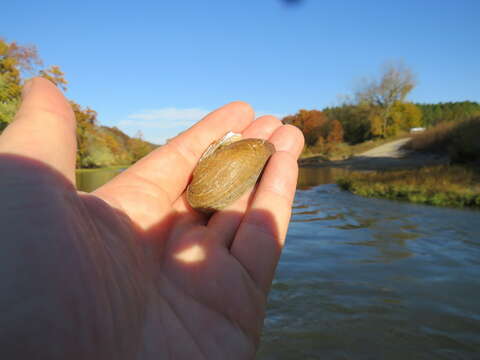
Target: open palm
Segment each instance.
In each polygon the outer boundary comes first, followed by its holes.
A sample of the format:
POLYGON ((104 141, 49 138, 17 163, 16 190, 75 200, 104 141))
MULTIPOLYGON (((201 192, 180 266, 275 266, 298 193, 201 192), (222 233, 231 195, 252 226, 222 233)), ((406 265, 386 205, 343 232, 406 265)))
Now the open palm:
POLYGON ((254 113, 247 104, 236 102, 222 107, 91 194, 77 193, 75 189, 75 120, 69 104, 53 85, 42 79, 35 79, 27 84, 23 102, 15 120, 0 136, 0 185, 1 283, 2 329, 0 335, 0 349, 11 358, 82 359, 253 359, 259 341, 266 299, 286 233, 297 176, 297 157, 303 146, 303 139, 299 131, 268 115, 254 121, 254 113), (246 194, 232 205, 209 218, 191 209, 186 202, 184 192, 194 167, 206 147, 229 131, 240 132, 245 137, 266 138, 278 149, 270 160, 255 193, 246 194))

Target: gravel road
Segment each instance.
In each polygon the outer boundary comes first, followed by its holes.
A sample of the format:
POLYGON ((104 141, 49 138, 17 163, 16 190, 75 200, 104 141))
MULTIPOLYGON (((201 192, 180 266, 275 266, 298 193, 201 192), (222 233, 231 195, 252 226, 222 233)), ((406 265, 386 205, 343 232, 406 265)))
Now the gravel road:
POLYGON ((405 156, 408 153, 400 148, 410 140, 410 138, 404 138, 399 140, 398 140, 387 143, 374 148, 367 151, 358 155, 362 157, 375 157, 396 158, 400 158, 405 156))
POLYGON ((428 165, 434 165, 449 164, 448 156, 442 155, 402 150, 402 146, 408 142, 411 138, 405 138, 384 144, 348 159, 336 161, 325 161, 325 157, 313 157, 299 160, 299 165, 305 167, 334 167, 345 168, 355 170, 383 170, 394 169, 417 168, 428 165))

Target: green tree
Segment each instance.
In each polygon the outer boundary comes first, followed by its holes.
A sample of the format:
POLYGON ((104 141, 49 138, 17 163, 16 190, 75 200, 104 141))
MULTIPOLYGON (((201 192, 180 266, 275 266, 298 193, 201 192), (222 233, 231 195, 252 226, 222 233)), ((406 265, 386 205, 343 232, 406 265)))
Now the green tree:
POLYGON ((346 142, 353 144, 362 142, 370 139, 372 135, 371 133, 370 108, 365 105, 358 105, 349 103, 345 103, 339 106, 327 108, 323 110, 329 120, 329 121, 338 120, 341 124, 344 132, 343 137, 346 142))
POLYGON ((148 143, 143 140, 143 135, 141 131, 138 131, 136 135, 132 138, 129 139, 128 146, 129 150, 133 157, 133 162, 137 161, 152 151, 153 147, 148 143))
POLYGON ((469 101, 464 101, 462 102, 452 102, 433 104, 415 104, 422 110, 423 125, 429 127, 434 126, 442 122, 449 122, 453 121, 458 122, 464 121, 476 116, 480 116, 480 103, 469 101))
POLYGON ((16 112, 19 105, 20 99, 20 94, 16 88, 16 84, 8 81, 7 77, 0 73, 0 134, 6 126, 10 123, 14 116, 16 112))

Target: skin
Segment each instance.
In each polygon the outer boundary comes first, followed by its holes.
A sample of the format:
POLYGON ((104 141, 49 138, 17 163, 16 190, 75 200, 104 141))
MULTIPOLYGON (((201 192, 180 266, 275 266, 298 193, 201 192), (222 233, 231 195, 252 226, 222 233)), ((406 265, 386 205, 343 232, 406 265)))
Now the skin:
POLYGON ((91 194, 75 191, 75 119, 69 104, 58 89, 47 80, 36 78, 25 84, 22 105, 14 120, 0 137, 0 321, 0 358, 73 359, 254 359, 262 327, 267 296, 286 235, 297 178, 297 158, 303 146, 303 137, 299 131, 271 116, 264 116, 254 121, 254 113, 250 105, 236 101, 218 109, 164 146, 159 148, 91 194), (207 146, 230 130, 245 136, 269 139, 278 150, 271 158, 255 191, 248 193, 224 210, 208 217, 192 210, 185 201, 185 190, 196 163, 207 146))

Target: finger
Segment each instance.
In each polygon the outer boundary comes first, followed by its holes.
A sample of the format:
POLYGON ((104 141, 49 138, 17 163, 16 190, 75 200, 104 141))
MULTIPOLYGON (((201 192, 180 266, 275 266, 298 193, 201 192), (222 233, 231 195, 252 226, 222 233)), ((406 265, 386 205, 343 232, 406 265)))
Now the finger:
POLYGON ((271 139, 278 147, 277 151, 271 158, 266 168, 252 202, 239 227, 231 248, 231 253, 246 269, 260 288, 267 292, 272 281, 276 265, 283 247, 291 212, 291 207, 295 192, 298 172, 297 159, 303 147, 303 137, 298 129, 287 125, 281 127, 273 134, 271 139))
MULTIPOLYGON (((241 196, 241 197, 221 211, 214 214, 211 218, 208 224, 208 227, 219 235, 218 237, 223 245, 229 247, 235 233, 251 200, 255 189, 252 189, 241 196)), ((272 116, 264 116, 253 122, 242 134, 242 138, 252 138, 269 139, 274 132, 283 125, 281 121, 272 116)))
POLYGON ((144 228, 153 225, 171 211, 171 205, 182 193, 185 189, 194 167, 202 154, 209 144, 223 136, 227 131, 242 132, 253 120, 254 114, 252 108, 247 104, 240 102, 233 102, 211 113, 198 123, 163 146, 151 153, 108 183, 97 190, 94 193, 113 205, 122 209, 138 224, 144 228))
POLYGON ((44 78, 34 78, 26 83, 24 87, 22 102, 13 122, 5 129, 0 139, 0 153, 20 156, 36 160, 48 165, 62 174, 73 184, 75 183, 76 135, 76 128, 75 117, 70 105, 61 92, 54 84, 44 78))
POLYGON ((247 127, 242 133, 242 138, 250 138, 269 139, 275 130, 281 126, 282 126, 282 122, 277 118, 271 115, 268 115, 260 117, 247 127))

